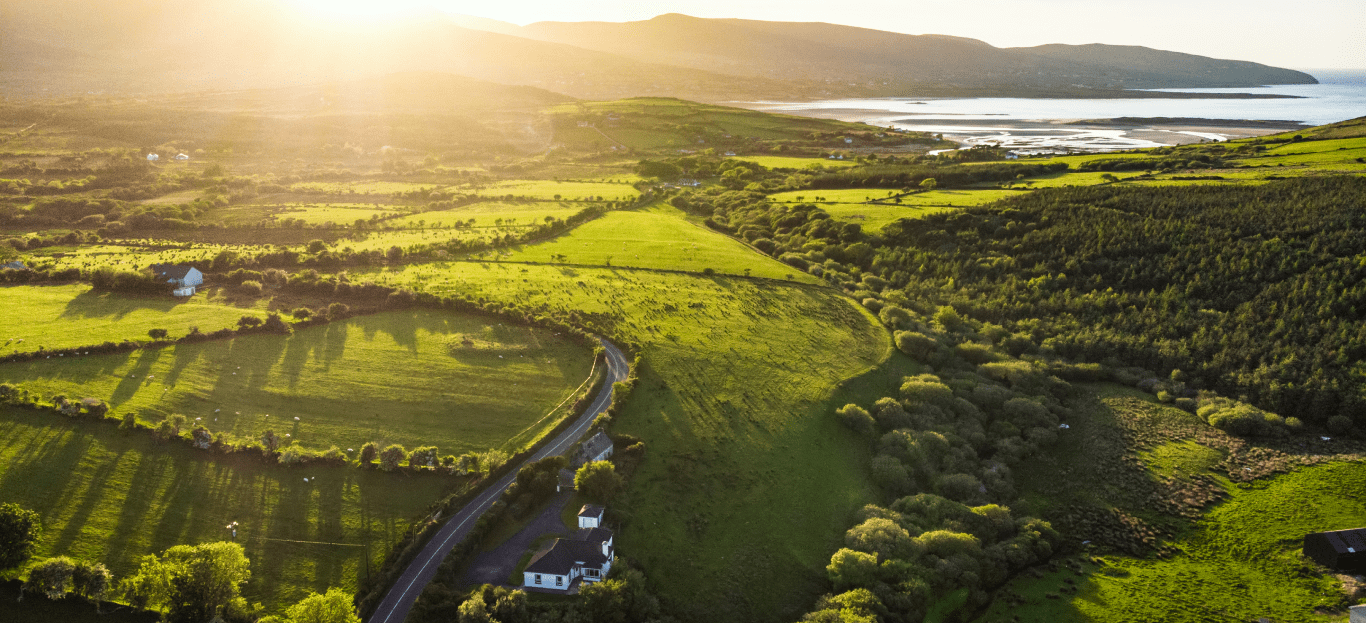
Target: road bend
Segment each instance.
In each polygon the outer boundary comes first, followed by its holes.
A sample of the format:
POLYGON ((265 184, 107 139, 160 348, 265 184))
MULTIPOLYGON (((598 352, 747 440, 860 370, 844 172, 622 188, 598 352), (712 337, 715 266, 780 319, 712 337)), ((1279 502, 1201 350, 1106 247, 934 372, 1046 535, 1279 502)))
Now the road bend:
POLYGON ((514 481, 517 473, 522 467, 546 457, 565 454, 591 426, 593 420, 610 406, 613 392, 613 384, 625 380, 629 373, 629 362, 621 351, 605 339, 599 339, 605 349, 608 378, 589 407, 572 426, 544 444, 533 454, 449 518, 406 569, 386 595, 367 623, 403 623, 417 598, 433 578, 438 568, 453 547, 464 539, 478 520, 514 481))

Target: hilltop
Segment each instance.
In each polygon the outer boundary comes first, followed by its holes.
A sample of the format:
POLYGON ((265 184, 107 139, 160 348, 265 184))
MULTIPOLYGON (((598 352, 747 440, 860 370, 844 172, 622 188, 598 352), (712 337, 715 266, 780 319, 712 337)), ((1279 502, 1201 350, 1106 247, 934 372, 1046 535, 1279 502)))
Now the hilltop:
POLYGON ((1030 48, 998 48, 978 40, 940 35, 911 35, 831 24, 697 18, 672 13, 636 23, 535 23, 524 27, 435 11, 358 23, 329 23, 265 0, 237 3, 218 0, 187 4, 138 1, 113 4, 79 0, 62 0, 57 3, 22 0, 10 5, 0 29, 0 87, 10 96, 37 97, 90 92, 120 94, 279 87, 361 79, 403 71, 443 72, 506 84, 531 86, 584 99, 610 99, 646 95, 714 101, 872 96, 1005 94, 1041 97, 1181 97, 1173 94, 1131 93, 1132 89, 1222 87, 1315 83, 1309 74, 1257 64, 1128 46, 1092 45, 1049 45, 1030 48))

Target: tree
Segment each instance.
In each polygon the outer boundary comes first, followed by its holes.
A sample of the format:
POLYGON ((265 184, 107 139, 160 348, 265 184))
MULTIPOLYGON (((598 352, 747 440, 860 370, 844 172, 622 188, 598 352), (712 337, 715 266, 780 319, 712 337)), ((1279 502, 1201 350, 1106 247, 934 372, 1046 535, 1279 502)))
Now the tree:
POLYGON ((313 593, 296 604, 287 609, 287 615, 290 623, 361 623, 360 617, 354 612, 351 595, 340 589, 332 588, 324 594, 313 593))
POLYGON ((398 468, 400 463, 407 457, 407 453, 405 449, 402 445, 392 444, 381 451, 379 455, 380 469, 387 472, 398 468))
POLYGON ((878 579, 878 563, 876 555, 844 548, 840 550, 833 555, 827 568, 827 574, 837 590, 865 587, 871 585, 878 579))
POLYGON ((262 434, 262 452, 268 455, 273 454, 278 451, 280 443, 280 437, 271 429, 269 429, 262 434))
POLYGON ((934 190, 937 186, 937 182, 935 178, 927 178, 922 180, 919 186, 922 190, 929 191, 934 190))
POLYGON ((25 509, 13 503, 0 504, 0 570, 10 569, 19 566, 33 555, 36 543, 41 534, 41 524, 39 515, 33 511, 25 509))
POLYGON ((28 578, 23 585, 22 592, 29 592, 42 593, 50 599, 57 599, 61 597, 71 588, 73 575, 76 565, 70 558, 63 556, 47 559, 32 568, 28 578))
POLYGON ((165 551, 160 558, 148 555, 144 558, 137 574, 125 580, 122 586, 123 595, 135 606, 155 608, 169 607, 168 620, 200 623, 216 616, 223 607, 238 598, 241 585, 250 578, 249 562, 240 544, 226 542, 175 546, 165 551))
POLYGON ((159 328, 149 329, 148 333, 149 337, 156 340, 165 339, 168 334, 168 330, 159 328))
POLYGON ((361 465, 366 466, 374 462, 379 453, 379 449, 377 443, 373 442, 368 442, 362 446, 359 459, 361 465))
POLYGON ((112 574, 102 563, 94 562, 78 561, 73 571, 72 582, 73 591, 80 596, 95 601, 98 612, 100 600, 105 597, 112 583, 112 574))
POLYGON ((429 467, 435 467, 438 455, 436 446, 427 446, 414 449, 409 455, 408 460, 409 466, 414 468, 429 467))
POLYGON ((614 465, 606 461, 592 461, 580 467, 575 476, 575 486, 578 491, 582 492, 588 497, 598 503, 605 503, 614 496, 624 483, 622 477, 616 473, 614 465))
POLYGON ((869 435, 873 433, 876 429, 876 423, 868 412, 863 408, 851 403, 835 411, 845 426, 860 434, 869 435))
POLYGON ((309 242, 307 246, 307 251, 310 253, 316 254, 326 250, 327 246, 326 242, 320 239, 314 239, 309 242))

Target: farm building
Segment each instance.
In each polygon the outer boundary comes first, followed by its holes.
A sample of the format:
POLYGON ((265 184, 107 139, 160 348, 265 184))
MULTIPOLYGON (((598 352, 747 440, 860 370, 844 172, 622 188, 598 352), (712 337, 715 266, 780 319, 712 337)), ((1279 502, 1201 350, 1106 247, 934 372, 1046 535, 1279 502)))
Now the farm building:
POLYGON ((149 153, 146 158, 149 161, 155 161, 159 160, 159 155, 154 153, 149 153))
POLYGON ((575 473, 569 469, 561 468, 557 475, 557 492, 570 491, 576 490, 575 479, 575 473))
POLYGON ((523 587, 556 591, 573 592, 581 582, 598 582, 606 577, 615 558, 613 532, 600 526, 604 510, 602 506, 588 505, 580 511, 579 520, 580 529, 568 538, 557 539, 546 549, 534 555, 524 570, 523 587))
POLYGON ((16 260, 7 263, 3 265, 0 265, 0 269, 24 270, 27 266, 21 261, 16 260))
POLYGON ((1358 573, 1366 572, 1366 528, 1353 529, 1328 532, 1312 533, 1304 537, 1303 553, 1320 564, 1333 570, 1358 573))
POLYGON ((190 158, 189 156, 183 153, 178 153, 174 158, 175 160, 182 161, 189 160, 190 158))
POLYGON ((614 448, 611 438, 604 433, 600 431, 583 443, 573 457, 572 465, 578 467, 590 462, 606 460, 612 456, 614 448))
POLYGON ((150 267, 154 275, 173 287, 173 296, 192 296, 195 292, 195 287, 203 283, 203 274, 197 269, 188 265, 164 264, 155 264, 150 267))

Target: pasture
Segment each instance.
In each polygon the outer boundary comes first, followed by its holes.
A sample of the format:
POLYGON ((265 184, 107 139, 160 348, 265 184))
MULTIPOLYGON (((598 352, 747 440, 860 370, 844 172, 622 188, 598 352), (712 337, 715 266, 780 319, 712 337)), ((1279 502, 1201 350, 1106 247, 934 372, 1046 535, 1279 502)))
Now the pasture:
POLYGON ((140 557, 177 545, 230 539, 225 524, 240 522, 238 538, 251 561, 252 579, 243 587, 246 598, 276 614, 311 591, 324 592, 329 586, 352 590, 369 569, 376 570, 390 548, 432 503, 459 485, 460 480, 429 474, 412 477, 346 467, 271 467, 250 457, 220 460, 182 444, 165 444, 144 433, 124 433, 107 424, 70 420, 54 414, 0 406, 0 499, 33 509, 41 515, 44 528, 37 556, 65 555, 104 562, 118 579, 135 573, 140 557))
MULTIPOLYGON (((631 518, 619 534, 621 551, 649 569, 659 591, 691 616, 713 615, 722 620, 775 620, 796 618, 824 588, 825 567, 855 509, 873 500, 864 458, 848 451, 855 443, 829 412, 851 398, 836 389, 842 382, 883 365, 890 349, 889 336, 866 311, 829 289, 732 278, 622 269, 504 263, 446 262, 373 273, 366 278, 439 294, 456 293, 587 316, 644 345, 644 364, 638 385, 614 429, 646 439, 648 458, 633 478, 629 492, 613 504, 631 518)), ((875 397, 893 390, 880 386, 868 395, 875 397)), ((900 383, 901 372, 893 372, 891 388, 900 383)))
POLYGON ((418 190, 433 190, 443 188, 441 184, 375 180, 357 180, 353 181, 340 181, 322 182, 316 181, 295 183, 291 187, 292 192, 306 193, 375 195, 392 195, 396 193, 418 190))
POLYGON ((648 209, 610 212, 550 241, 521 247, 503 258, 509 261, 611 266, 684 271, 700 273, 707 269, 726 274, 795 280, 814 284, 815 278, 758 252, 739 241, 689 221, 679 209, 657 203, 648 209))
POLYGON ((496 198, 512 195, 519 198, 546 200, 556 200, 629 201, 639 196, 639 191, 629 184, 623 183, 595 182, 580 182, 545 180, 508 180, 480 187, 475 190, 479 195, 496 198))
POLYGON ((95 291, 89 284, 35 286, 21 285, 0 287, 0 295, 10 310, 22 309, 23 313, 0 314, 0 355, 39 350, 39 346, 51 350, 91 345, 109 341, 149 341, 148 330, 167 329, 173 337, 183 336, 194 325, 205 331, 235 327, 237 320, 245 315, 265 317, 265 309, 258 306, 244 308, 204 293, 182 300, 167 296, 137 296, 95 291))
POLYGON ((519 225, 541 224, 547 218, 566 219, 587 208, 587 204, 577 202, 529 201, 525 202, 483 201, 476 203, 443 210, 417 213, 387 221, 384 226, 400 228, 448 228, 474 220, 476 226, 500 225, 508 223, 519 225))
POLYGON ((170 414, 183 414, 192 422, 240 439, 257 439, 268 429, 304 447, 356 449, 368 441, 412 447, 434 445, 445 455, 499 448, 523 432, 533 435, 557 422, 541 419, 588 377, 593 357, 591 349, 563 339, 546 330, 512 326, 482 317, 421 310, 375 314, 301 329, 288 336, 262 334, 118 354, 0 365, 0 379, 48 396, 95 397, 108 401, 115 416, 133 412, 141 422, 154 425, 170 414))
POLYGON ((856 162, 852 160, 831 160, 827 158, 810 158, 775 156, 746 156, 734 156, 732 159, 752 162, 770 169, 778 169, 782 168, 802 170, 810 168, 845 168, 855 166, 856 162))
POLYGON ((874 232, 879 231, 889 223, 905 218, 919 219, 932 214, 954 209, 946 206, 895 205, 831 203, 823 203, 818 206, 835 220, 860 224, 863 231, 874 232))

